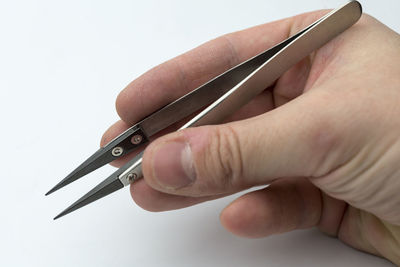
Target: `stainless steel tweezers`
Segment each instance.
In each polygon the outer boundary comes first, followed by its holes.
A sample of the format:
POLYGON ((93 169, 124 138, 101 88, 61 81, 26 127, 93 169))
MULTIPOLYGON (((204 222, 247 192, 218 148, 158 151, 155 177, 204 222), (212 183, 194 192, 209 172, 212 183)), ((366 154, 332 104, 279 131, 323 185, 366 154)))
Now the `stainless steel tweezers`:
MULTIPOLYGON (((329 13, 288 39, 219 75, 201 86, 146 117, 101 148, 79 166, 71 173, 49 191, 47 195, 63 187, 108 163, 144 146, 148 142, 150 137, 171 125, 202 109, 200 113, 186 123, 180 130, 190 127, 218 123, 248 102, 272 84, 291 67, 311 53, 322 46, 357 22, 361 16, 362 10, 360 3, 356 1, 352 1, 329 13)), ((142 177, 141 166, 143 151, 118 170, 54 218, 54 220, 122 188, 136 181, 142 177)))

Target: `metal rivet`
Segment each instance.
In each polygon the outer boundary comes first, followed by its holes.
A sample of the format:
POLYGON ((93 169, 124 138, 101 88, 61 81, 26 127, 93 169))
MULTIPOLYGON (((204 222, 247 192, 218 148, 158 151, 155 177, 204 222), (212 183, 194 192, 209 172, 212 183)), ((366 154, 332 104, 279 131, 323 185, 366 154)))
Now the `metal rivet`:
POLYGON ((134 135, 131 139, 131 143, 135 145, 136 145, 142 142, 143 138, 141 135, 134 135))
POLYGON ((137 174, 135 173, 129 173, 127 176, 128 181, 132 183, 133 182, 134 182, 137 177, 137 174))
POLYGON ((122 147, 116 147, 114 148, 113 148, 112 152, 111 152, 113 156, 117 156, 115 157, 122 155, 123 151, 124 151, 122 147))

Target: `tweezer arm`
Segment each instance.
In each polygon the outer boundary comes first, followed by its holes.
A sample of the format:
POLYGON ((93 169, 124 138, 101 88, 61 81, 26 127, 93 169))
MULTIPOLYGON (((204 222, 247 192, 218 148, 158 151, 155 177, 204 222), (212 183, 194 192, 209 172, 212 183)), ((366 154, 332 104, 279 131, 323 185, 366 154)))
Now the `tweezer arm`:
POLYGON ((247 103, 266 88, 270 85, 291 67, 311 53, 325 44, 357 22, 361 16, 362 12, 361 6, 357 1, 353 1, 336 10, 331 12, 312 25, 288 44, 271 58, 246 78, 239 84, 230 90, 182 127, 181 129, 196 126, 214 124, 221 121, 247 103))
MULTIPOLYGON (((329 41, 350 27, 360 19, 362 12, 361 5, 356 1, 352 1, 339 8, 329 13, 316 22, 299 33, 271 49, 276 52, 267 61, 255 70, 238 84, 228 91, 217 100, 180 128, 180 130, 190 127, 218 123, 248 102, 270 85, 292 66, 315 50, 321 47, 329 41)), ((119 176, 120 181, 125 185, 132 183, 139 179, 143 176, 141 168, 141 164, 142 158, 136 157, 127 164, 132 165, 119 176)))

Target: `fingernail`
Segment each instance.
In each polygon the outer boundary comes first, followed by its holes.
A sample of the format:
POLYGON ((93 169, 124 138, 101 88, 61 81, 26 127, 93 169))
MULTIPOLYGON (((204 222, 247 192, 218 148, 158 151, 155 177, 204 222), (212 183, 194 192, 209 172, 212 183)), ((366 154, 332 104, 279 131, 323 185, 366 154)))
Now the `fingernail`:
POLYGON ((171 142, 163 145, 155 151, 155 155, 153 161, 153 167, 154 173, 160 185, 164 186, 169 189, 176 189, 184 187, 189 185, 195 181, 196 176, 193 164, 191 149, 188 143, 184 142, 171 142))

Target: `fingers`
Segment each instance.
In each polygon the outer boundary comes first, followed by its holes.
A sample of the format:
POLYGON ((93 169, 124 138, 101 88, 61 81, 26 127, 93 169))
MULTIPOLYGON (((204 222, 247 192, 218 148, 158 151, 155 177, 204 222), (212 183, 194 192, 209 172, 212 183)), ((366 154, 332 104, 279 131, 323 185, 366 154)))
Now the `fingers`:
MULTIPOLYGON (((156 67, 141 76, 126 87, 119 95, 116 102, 117 110, 121 118, 126 123, 119 122, 108 129, 102 139, 102 145, 106 145, 106 141, 111 140, 131 125, 147 115, 197 87, 218 74, 272 46, 298 31, 327 11, 319 11, 258 26, 226 35, 206 43, 201 46, 156 67)), ((280 105, 299 95, 301 92, 310 67, 309 60, 305 59, 281 78, 274 89, 275 97, 270 91, 266 91, 254 99, 247 105, 230 117, 228 121, 248 118, 271 110, 275 104, 280 105)), ((115 166, 120 166, 135 155, 131 154, 112 163, 115 166)))
MULTIPOLYGON (((273 107, 273 102, 272 97, 270 91, 265 91, 259 95, 247 104, 242 107, 240 111, 233 114, 225 121, 239 120, 258 115, 264 113, 268 111, 273 107)), ((102 147, 112 140, 131 126, 125 122, 121 120, 113 124, 102 136, 100 146, 102 147)), ((121 167, 136 155, 138 154, 138 151, 134 151, 129 154, 117 159, 110 164, 116 167, 121 167)), ((158 133, 150 138, 150 141, 154 140, 159 137, 168 133, 176 130, 181 127, 183 122, 178 122, 163 130, 158 133)))
POLYGON ((130 189, 133 200, 141 207, 149 211, 157 212, 171 210, 179 209, 191 206, 199 203, 218 198, 223 196, 200 197, 198 198, 182 196, 172 195, 168 194, 155 190, 146 184, 145 180, 140 180, 132 185, 130 189))
POLYGON ((316 188, 305 178, 292 178, 288 179, 283 179, 275 182, 265 189, 249 193, 237 199, 222 211, 220 218, 222 225, 229 231, 237 235, 245 237, 256 238, 268 236, 274 234, 286 232, 297 229, 309 228, 318 224, 321 212, 321 202, 320 191, 316 188))
POLYGON ((206 43, 182 55, 164 63, 156 67, 144 74, 127 86, 118 96, 116 104, 118 113, 123 121, 129 123, 133 123, 137 121, 141 118, 192 90, 219 74, 250 57, 272 46, 285 38, 287 33, 286 29, 290 26, 291 18, 286 20, 255 27, 248 30, 226 35, 206 43))
POLYGON ((266 184, 280 177, 301 176, 319 176, 330 170, 347 159, 346 155, 337 152, 341 147, 341 136, 336 117, 337 107, 332 108, 332 99, 323 93, 308 93, 275 110, 251 119, 220 125, 192 128, 172 133, 156 140, 149 145, 144 154, 142 166, 145 179, 150 186, 160 191, 173 194, 192 196, 205 196, 235 192, 255 185, 266 184))
POLYGON ((307 25, 314 20, 328 11, 319 11, 258 26, 241 31, 225 35, 202 45, 184 54, 162 64, 145 73, 130 84, 121 92, 116 101, 117 110, 122 120, 130 124, 135 122, 152 112, 158 109, 199 86, 210 79, 227 70, 237 64, 269 48, 283 40, 293 33, 307 25))

